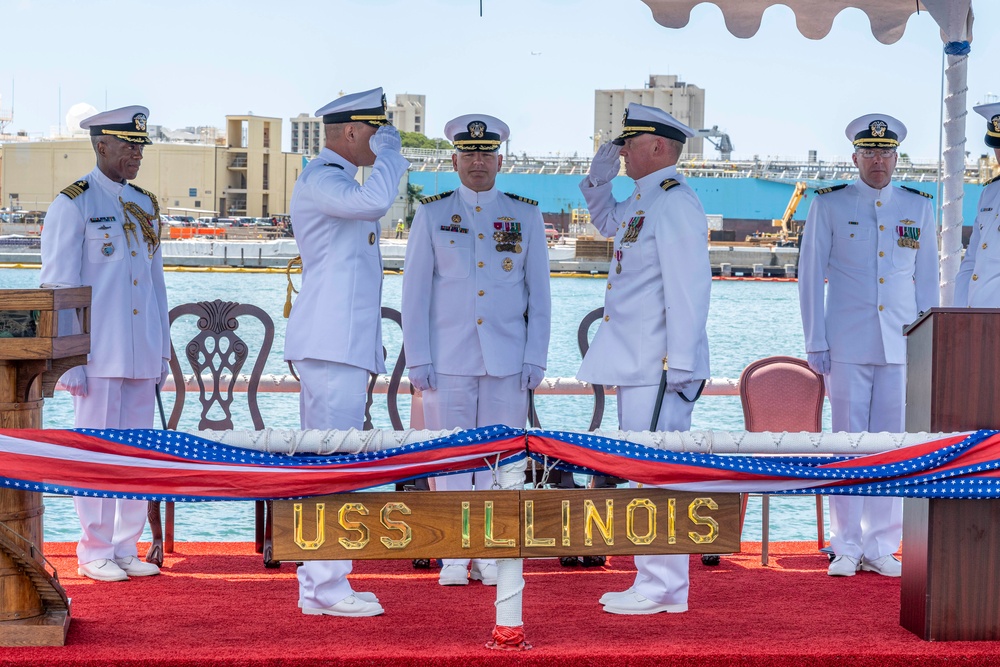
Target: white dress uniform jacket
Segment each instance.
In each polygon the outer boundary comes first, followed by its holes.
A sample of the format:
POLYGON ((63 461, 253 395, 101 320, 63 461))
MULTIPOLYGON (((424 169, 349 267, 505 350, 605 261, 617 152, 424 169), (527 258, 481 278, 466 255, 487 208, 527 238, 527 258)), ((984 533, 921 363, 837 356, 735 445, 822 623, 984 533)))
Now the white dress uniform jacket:
POLYGON ((799 295, 807 353, 829 350, 832 362, 873 365, 906 363, 906 352, 902 328, 915 320, 919 313, 938 305, 938 260, 936 230, 931 202, 927 197, 890 185, 878 191, 858 179, 854 183, 828 191, 816 197, 809 210, 799 257, 799 295), (824 280, 829 282, 824 306, 824 280))
MULTIPOLYGON (((130 214, 129 222, 136 224, 134 232, 125 230, 126 220, 122 202, 133 202, 151 216, 156 209, 151 196, 131 185, 114 182, 96 168, 84 178, 86 189, 78 182, 56 197, 47 212, 42 234, 42 258, 41 281, 43 285, 92 285, 91 350, 85 370, 88 376, 133 379, 160 379, 163 359, 170 359, 169 321, 161 250, 150 253, 138 221, 130 214), (71 198, 66 191, 80 193, 71 198)), ((151 221, 158 235, 160 225, 158 217, 151 221)))
POLYGON ((954 301, 956 307, 989 308, 1000 308, 1000 177, 989 182, 981 194, 978 210, 968 248, 957 275, 954 301))
POLYGON ((709 375, 709 350, 706 330, 711 286, 711 271, 706 217, 700 201, 672 165, 637 180, 634 193, 624 202, 614 201, 611 182, 592 188, 589 179, 584 179, 581 188, 591 214, 591 221, 603 235, 614 238, 615 252, 621 252, 619 273, 617 256, 612 259, 605 298, 604 317, 577 374, 578 379, 594 384, 644 386, 659 384, 665 355, 671 368, 692 371, 696 379, 707 379, 709 375), (622 237, 641 223, 637 238, 623 245, 622 237))
POLYGON ((306 166, 295 185, 290 210, 296 240, 302 260, 302 284, 287 326, 284 358, 291 361, 311 359, 342 363, 380 373, 385 372, 381 334, 382 261, 379 246, 380 229, 379 220, 388 210, 398 194, 398 183, 410 164, 395 151, 384 151, 377 157, 371 173, 363 186, 354 179, 358 168, 329 148, 325 148, 306 166))
POLYGON ((548 253, 542 216, 537 206, 493 189, 478 193, 461 185, 457 191, 420 205, 413 220, 405 258, 402 295, 402 323, 407 363, 410 367, 433 363, 436 373, 450 375, 503 377, 521 373, 523 363, 546 368, 551 315, 548 253))

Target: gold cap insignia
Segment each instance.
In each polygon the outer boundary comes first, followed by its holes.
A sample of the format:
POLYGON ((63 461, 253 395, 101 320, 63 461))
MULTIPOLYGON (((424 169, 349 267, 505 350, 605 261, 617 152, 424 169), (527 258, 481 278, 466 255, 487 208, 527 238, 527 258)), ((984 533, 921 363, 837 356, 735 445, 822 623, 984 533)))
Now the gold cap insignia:
POLYGON ((869 128, 870 132, 872 136, 880 138, 884 137, 887 129, 887 125, 885 121, 879 120, 875 120, 870 123, 869 128))
POLYGON ((626 108, 623 114, 622 121, 622 126, 626 125, 628 118, 628 109, 626 108))
POLYGON ((992 124, 994 132, 1000 132, 1000 114, 993 116, 990 121, 992 124))
POLYGON ((382 95, 381 102, 383 110, 387 110, 387 102, 385 94, 383 93, 382 95))
POLYGON ((451 221, 456 224, 461 222, 462 220, 461 216, 457 214, 455 214, 451 217, 451 221))
POLYGON ((147 122, 147 118, 145 114, 139 113, 133 116, 133 121, 135 125, 136 130, 142 132, 146 132, 147 122))
POLYGON ((486 124, 481 121, 473 121, 468 126, 468 130, 472 139, 481 139, 485 136, 486 124))

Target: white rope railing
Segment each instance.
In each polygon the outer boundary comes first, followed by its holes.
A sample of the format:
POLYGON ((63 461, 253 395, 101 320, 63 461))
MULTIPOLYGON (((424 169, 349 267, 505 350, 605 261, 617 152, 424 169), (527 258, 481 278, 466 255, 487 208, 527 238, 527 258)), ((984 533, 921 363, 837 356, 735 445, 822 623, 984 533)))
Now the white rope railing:
MULTIPOLYGON (((591 385, 574 378, 546 377, 535 391, 538 395, 587 395, 592 393, 591 385)), ((289 374, 262 374, 258 388, 259 393, 298 393, 300 389, 299 381, 289 374)), ((716 395, 739 396, 739 384, 737 379, 723 378, 711 378, 706 384, 703 395, 716 395)), ((239 374, 232 390, 237 393, 245 393, 249 388, 250 374, 239 374)), ((391 376, 379 375, 373 391, 377 394, 387 394, 391 376)), ((200 389, 195 375, 185 375, 185 391, 198 393, 200 389)), ((403 377, 400 382, 399 391, 400 395, 409 395, 410 385, 407 378, 403 377)), ((176 392, 176 386, 172 377, 168 377, 162 389, 163 392, 176 392)), ((226 387, 231 380, 231 375, 225 374, 220 377, 219 387, 226 387)), ((608 395, 615 395, 616 387, 607 387, 608 395)), ((210 386, 213 382, 210 376, 206 375, 205 380, 210 386)), ((63 386, 59 384, 56 388, 62 390, 63 386)))
MULTIPOLYGON (((627 441, 665 451, 717 454, 806 455, 863 455, 890 451, 954 435, 950 433, 845 433, 809 433, 725 431, 706 430, 683 432, 660 432, 606 430, 592 432, 593 436, 627 441)), ((271 453, 294 454, 350 454, 381 451, 450 435, 459 430, 410 430, 396 431, 379 429, 364 431, 266 429, 261 431, 236 430, 226 431, 194 431, 193 435, 231 446, 271 453)))

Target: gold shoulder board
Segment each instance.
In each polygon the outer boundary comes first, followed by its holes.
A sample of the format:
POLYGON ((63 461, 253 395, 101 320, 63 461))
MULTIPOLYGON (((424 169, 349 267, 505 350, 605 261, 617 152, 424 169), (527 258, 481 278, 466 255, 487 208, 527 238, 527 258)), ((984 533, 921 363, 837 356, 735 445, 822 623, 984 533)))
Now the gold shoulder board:
POLYGON ((904 185, 905 186, 900 186, 900 188, 911 193, 919 195, 929 199, 933 199, 933 195, 904 185))
POLYGON ((832 186, 815 190, 815 193, 821 195, 840 190, 847 187, 847 183, 838 185, 832 186))
POLYGON ((85 180, 79 180, 68 186, 61 191, 61 193, 70 199, 74 199, 77 197, 89 188, 89 183, 85 180))
POLYGON ((668 178, 660 183, 660 187, 665 191, 666 191, 675 186, 681 184, 677 180, 672 178, 668 178))
POLYGON ((992 183, 1000 181, 1000 175, 997 176, 984 183, 984 186, 992 184, 992 183))
POLYGON ((538 201, 523 197, 513 193, 505 192, 504 194, 509 197, 516 200, 535 206, 538 206, 538 201))
POLYGON ((436 195, 425 197, 419 200, 420 205, 427 204, 448 197, 452 195, 454 191, 446 191, 436 195))

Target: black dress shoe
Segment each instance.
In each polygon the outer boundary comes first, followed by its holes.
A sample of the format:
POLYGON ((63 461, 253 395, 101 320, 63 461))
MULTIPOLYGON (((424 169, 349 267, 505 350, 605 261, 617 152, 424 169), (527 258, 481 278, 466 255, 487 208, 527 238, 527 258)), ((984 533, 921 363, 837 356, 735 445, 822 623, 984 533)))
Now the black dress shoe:
POLYGON ((412 564, 414 569, 430 569, 431 566, 430 559, 422 558, 417 559, 413 559, 412 564))
POLYGON ((579 559, 575 555, 570 557, 560 557, 560 562, 561 566, 566 567, 577 567, 580 563, 579 559))
POLYGON ((708 566, 718 566, 721 561, 720 555, 710 554, 705 554, 701 556, 701 561, 703 565, 708 566))
POLYGON ((582 565, 585 567, 601 567, 605 565, 606 561, 606 556, 584 556, 582 559, 582 565))

